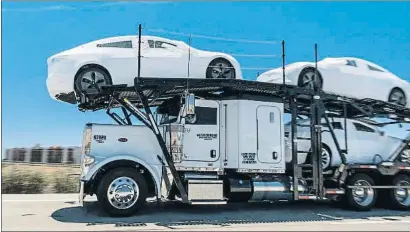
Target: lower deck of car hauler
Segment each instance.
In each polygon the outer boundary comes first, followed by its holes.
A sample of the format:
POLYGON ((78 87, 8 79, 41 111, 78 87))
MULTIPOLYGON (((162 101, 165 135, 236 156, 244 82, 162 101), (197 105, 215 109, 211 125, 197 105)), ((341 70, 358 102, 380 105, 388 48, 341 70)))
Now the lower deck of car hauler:
MULTIPOLYGON (((312 90, 288 85, 242 80, 206 79, 166 78, 135 78, 134 86, 118 85, 103 88, 102 93, 90 99, 83 96, 79 105, 81 111, 106 109, 107 114, 120 125, 132 125, 130 117, 134 116, 154 132, 166 160, 162 163, 169 168, 173 177, 172 189, 171 193, 179 192, 183 202, 190 203, 180 176, 174 165, 173 159, 159 131, 150 108, 158 106, 166 100, 176 96, 183 96, 188 92, 202 98, 219 100, 224 99, 233 99, 240 96, 265 101, 272 99, 280 100, 284 104, 286 112, 291 114, 292 136, 292 166, 287 174, 292 177, 293 189, 298 189, 299 180, 309 181, 312 191, 308 194, 301 194, 297 191, 293 191, 293 200, 324 199, 342 195, 354 188, 361 188, 357 186, 350 186, 345 183, 348 177, 357 173, 366 173, 372 176, 377 176, 386 181, 379 182, 388 184, 372 185, 371 189, 390 189, 399 188, 410 189, 409 185, 401 187, 390 184, 390 179, 400 173, 410 175, 410 165, 397 159, 387 162, 382 162, 378 164, 346 164, 346 150, 342 149, 334 133, 329 117, 355 118, 368 117, 381 117, 393 119, 395 123, 410 122, 410 109, 382 101, 371 99, 358 99, 329 94, 319 90, 312 90), (322 169, 320 151, 322 150, 321 133, 321 118, 324 118, 335 143, 343 164, 335 170, 332 176, 325 177, 322 169), (297 128, 296 119, 301 116, 308 116, 311 121, 311 159, 309 163, 298 164, 298 158, 297 139, 297 128), (110 109, 120 107, 125 115, 121 117, 110 109)), ((395 151, 399 154, 406 148, 404 146, 395 151)))

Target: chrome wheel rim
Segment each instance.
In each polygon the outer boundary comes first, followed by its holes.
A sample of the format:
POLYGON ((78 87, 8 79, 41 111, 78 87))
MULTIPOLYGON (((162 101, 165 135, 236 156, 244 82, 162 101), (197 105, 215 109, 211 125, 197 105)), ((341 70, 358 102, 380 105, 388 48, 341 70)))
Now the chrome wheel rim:
POLYGON ((390 98, 389 97, 389 102, 392 103, 400 105, 406 105, 406 100, 405 96, 402 91, 399 91, 397 90, 392 92, 390 98))
POLYGON ((99 72, 93 71, 87 71, 80 79, 80 84, 81 90, 86 92, 87 93, 97 93, 101 91, 101 87, 104 86, 108 85, 108 84, 103 74, 99 72))
POLYGON ((139 187, 136 182, 132 179, 128 177, 119 177, 111 182, 107 191, 107 196, 108 200, 112 206, 118 209, 127 209, 133 206, 137 202, 139 195, 139 187))
MULTIPOLYGON (((314 87, 314 80, 315 72, 309 71, 311 72, 306 72, 302 77, 302 87, 308 88, 309 89, 313 89, 314 87)), ((319 75, 317 75, 317 79, 316 81, 319 87, 320 87, 320 82, 319 75)))
POLYGON ((371 185, 370 183, 364 180, 359 180, 353 185, 358 186, 362 186, 359 188, 353 188, 352 193, 353 191, 353 197, 356 203, 357 203, 362 206, 367 206, 371 204, 374 198, 374 189, 370 187, 371 185))
MULTIPOLYGON (((396 199, 398 203, 404 206, 410 206, 410 189, 406 188, 395 188, 394 190, 394 194, 396 199)), ((402 180, 395 185, 398 186, 406 186, 406 187, 410 186, 410 184, 408 181, 402 180)))
POLYGON ((218 79, 233 79, 234 77, 234 71, 233 67, 229 66, 226 62, 219 62, 212 66, 211 67, 211 78, 218 79))
POLYGON ((325 148, 322 148, 322 154, 321 152, 322 160, 322 169, 324 169, 328 168, 328 167, 330 164, 330 159, 331 161, 330 154, 325 148))

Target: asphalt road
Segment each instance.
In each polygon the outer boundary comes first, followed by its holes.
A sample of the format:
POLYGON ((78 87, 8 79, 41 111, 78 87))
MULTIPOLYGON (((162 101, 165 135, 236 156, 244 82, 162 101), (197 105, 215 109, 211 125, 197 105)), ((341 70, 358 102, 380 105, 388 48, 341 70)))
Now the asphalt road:
POLYGON ((143 231, 152 230, 182 230, 193 231, 197 230, 218 231, 224 230, 239 231, 259 230, 257 231, 288 230, 299 231, 303 230, 330 231, 365 230, 370 231, 410 231, 410 211, 391 211, 383 209, 376 209, 370 212, 353 212, 333 208, 323 203, 304 202, 290 203, 260 204, 237 204, 218 206, 188 206, 172 203, 166 203, 159 207, 151 202, 142 215, 125 218, 110 218, 99 211, 98 206, 93 199, 86 199, 85 207, 79 207, 76 194, 63 194, 51 195, 44 194, 40 195, 2 195, 2 231, 52 231, 66 231, 139 230, 143 231))

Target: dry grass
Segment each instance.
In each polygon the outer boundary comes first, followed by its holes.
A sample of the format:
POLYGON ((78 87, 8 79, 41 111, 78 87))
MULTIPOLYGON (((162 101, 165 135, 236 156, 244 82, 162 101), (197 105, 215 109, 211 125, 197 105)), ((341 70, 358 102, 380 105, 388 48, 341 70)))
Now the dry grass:
POLYGON ((2 193, 12 193, 16 194, 21 193, 70 193, 78 192, 78 180, 80 172, 80 166, 56 165, 42 165, 18 164, 2 163, 2 193))

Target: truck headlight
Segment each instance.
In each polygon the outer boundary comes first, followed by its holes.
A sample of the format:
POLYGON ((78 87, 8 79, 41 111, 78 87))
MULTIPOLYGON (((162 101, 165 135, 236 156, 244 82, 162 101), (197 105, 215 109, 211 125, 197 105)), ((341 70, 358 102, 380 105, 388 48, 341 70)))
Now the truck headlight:
POLYGON ((88 155, 84 155, 83 160, 83 162, 84 166, 88 166, 92 165, 95 161, 95 158, 92 156, 88 155))

